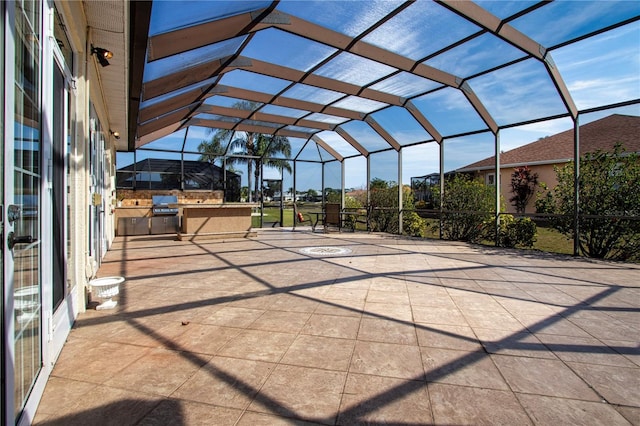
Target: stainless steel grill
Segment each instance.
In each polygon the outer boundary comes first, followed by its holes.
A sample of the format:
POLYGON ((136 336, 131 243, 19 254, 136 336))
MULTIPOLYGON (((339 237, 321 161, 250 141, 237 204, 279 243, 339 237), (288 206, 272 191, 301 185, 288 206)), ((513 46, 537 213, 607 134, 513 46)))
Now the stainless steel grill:
POLYGON ((152 197, 152 212, 153 216, 174 216, 178 214, 179 208, 169 207, 170 204, 177 204, 177 197, 172 195, 156 195, 152 197))

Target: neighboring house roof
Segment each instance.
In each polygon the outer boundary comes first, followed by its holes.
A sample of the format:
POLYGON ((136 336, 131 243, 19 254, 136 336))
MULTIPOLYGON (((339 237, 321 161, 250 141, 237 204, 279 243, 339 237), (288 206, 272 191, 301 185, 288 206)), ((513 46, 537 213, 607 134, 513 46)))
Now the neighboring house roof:
MULTIPOLYGON (((580 155, 598 150, 605 151, 612 151, 615 144, 621 143, 627 152, 640 152, 640 117, 615 114, 580 126, 580 155)), ((573 160, 574 152, 574 131, 571 129, 552 136, 546 137, 534 142, 503 153, 500 155, 501 168, 522 165, 545 164, 561 163, 573 160)), ((493 156, 457 169, 458 172, 472 171, 490 169, 495 167, 495 156, 493 156)))
MULTIPOLYGON (((197 173, 205 173, 213 171, 217 173, 221 173, 223 169, 216 165, 203 161, 162 159, 148 158, 126 166, 119 168, 118 171, 121 171, 156 172, 180 174, 184 170, 185 175, 197 173)), ((227 170, 227 174, 233 176, 237 176, 237 174, 227 170)))

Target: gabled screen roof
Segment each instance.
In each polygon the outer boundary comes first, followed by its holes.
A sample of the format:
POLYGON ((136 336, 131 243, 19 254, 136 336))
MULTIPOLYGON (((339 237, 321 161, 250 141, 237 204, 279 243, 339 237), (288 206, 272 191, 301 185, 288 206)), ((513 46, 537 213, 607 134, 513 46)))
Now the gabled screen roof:
MULTIPOLYGON (((506 128, 547 119, 576 116, 597 107, 636 104, 640 103, 640 1, 529 2, 479 1, 382 1, 210 1, 152 2, 148 34, 133 33, 134 43, 146 43, 143 71, 140 92, 131 94, 137 101, 131 111, 137 118, 130 135, 130 151, 189 127, 198 133, 212 133, 195 128, 267 133, 301 139, 293 159, 330 156, 337 160, 415 145, 506 128)), ((183 144, 176 144, 175 151, 183 149, 183 144)))

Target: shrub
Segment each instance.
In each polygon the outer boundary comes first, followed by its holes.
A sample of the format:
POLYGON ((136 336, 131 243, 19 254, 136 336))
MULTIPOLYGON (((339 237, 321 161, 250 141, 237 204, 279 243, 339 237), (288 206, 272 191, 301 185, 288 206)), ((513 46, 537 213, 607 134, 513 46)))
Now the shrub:
POLYGON ((536 240, 537 232, 537 225, 529 218, 514 218, 513 215, 508 214, 506 215, 501 215, 500 222, 499 231, 498 246, 513 248, 517 246, 529 248, 533 247, 536 240))
MULTIPOLYGON (((445 182, 445 187, 443 201, 444 212, 441 219, 442 224, 443 236, 446 239, 473 242, 479 242, 488 236, 492 227, 495 209, 495 189, 478 180, 474 180, 467 176, 458 174, 445 182)), ((436 193, 436 205, 438 205, 440 195, 436 193)))
MULTIPOLYGON (((640 257, 637 250, 640 245, 640 164, 640 157, 635 153, 624 155, 624 149, 617 144, 613 152, 597 151, 593 153, 588 153, 580 159, 579 192, 580 219, 579 226, 579 243, 580 251, 590 257, 620 260, 638 261, 640 257)), ((554 212, 563 215, 553 219, 554 227, 572 239, 574 232, 574 163, 571 162, 564 167, 556 169, 558 184, 551 195, 547 195, 554 212)))

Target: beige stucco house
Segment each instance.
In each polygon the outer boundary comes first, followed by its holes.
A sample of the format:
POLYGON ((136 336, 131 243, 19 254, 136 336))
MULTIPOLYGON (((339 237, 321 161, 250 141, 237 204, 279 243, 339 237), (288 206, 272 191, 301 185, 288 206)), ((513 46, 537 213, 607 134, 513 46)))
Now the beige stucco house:
MULTIPOLYGON (((507 202, 512 195, 510 185, 511 177, 515 167, 528 166, 533 173, 537 173, 539 182, 544 183, 551 189, 557 184, 556 174, 554 170, 555 165, 560 167, 574 159, 574 130, 570 129, 500 154, 500 178, 501 194, 507 205, 507 211, 511 213, 515 212, 515 207, 507 202)), ((579 127, 580 155, 599 150, 604 151, 611 151, 617 143, 621 143, 627 152, 640 152, 640 117, 615 114, 583 125, 579 127)), ((495 155, 455 170, 459 173, 473 173, 488 184, 495 184, 495 155)), ((535 194, 528 203, 525 213, 534 213, 535 194)))

